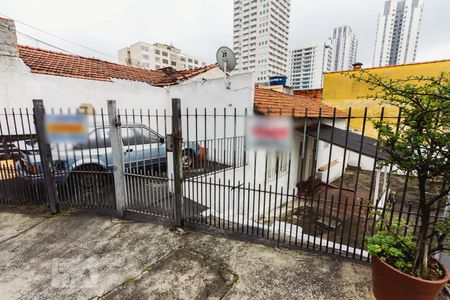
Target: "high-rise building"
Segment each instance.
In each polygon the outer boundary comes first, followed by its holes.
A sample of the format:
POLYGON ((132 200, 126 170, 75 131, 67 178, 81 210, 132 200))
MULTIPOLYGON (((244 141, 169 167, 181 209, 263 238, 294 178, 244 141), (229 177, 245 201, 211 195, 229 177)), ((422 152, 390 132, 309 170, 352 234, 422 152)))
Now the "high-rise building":
POLYGON ((143 42, 138 42, 119 50, 118 55, 119 63, 128 65, 138 67, 154 70, 167 67, 171 67, 177 70, 193 69, 199 67, 206 66, 206 63, 194 57, 182 53, 180 49, 160 43, 150 44, 143 42))
POLYGON ((324 42, 312 41, 301 44, 296 48, 290 51, 289 62, 289 70, 288 83, 294 90, 309 89, 314 89, 321 88, 323 83, 323 73, 331 71, 332 65, 332 56, 333 52, 331 40, 324 42))
POLYGON ((385 2, 384 7, 379 16, 373 64, 375 66, 382 66, 411 63, 415 61, 419 36, 421 19, 422 19, 424 0, 389 0, 385 2))
POLYGON ((332 62, 332 66, 331 71, 343 71, 351 69, 353 64, 356 63, 357 55, 358 41, 350 26, 342 26, 340 27, 334 28, 333 32, 332 41, 333 51, 332 62))
POLYGON ((288 53, 288 41, 290 17, 290 0, 234 0, 234 31, 233 38, 234 42, 233 47, 236 54, 237 62, 236 72, 254 72, 258 82, 267 82, 270 76, 275 75, 287 75, 288 53))

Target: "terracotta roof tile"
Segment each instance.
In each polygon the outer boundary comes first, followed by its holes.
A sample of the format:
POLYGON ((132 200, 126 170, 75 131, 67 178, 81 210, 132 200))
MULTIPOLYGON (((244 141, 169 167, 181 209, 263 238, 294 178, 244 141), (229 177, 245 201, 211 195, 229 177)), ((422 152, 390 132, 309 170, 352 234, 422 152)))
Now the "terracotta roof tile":
MULTIPOLYGON (((255 92, 255 99, 254 103, 256 112, 266 115, 281 115, 286 116, 305 117, 307 113, 307 117, 319 117, 319 113, 321 109, 321 116, 325 118, 333 117, 334 108, 324 104, 314 99, 308 97, 286 94, 268 89, 256 87, 255 92)), ((346 116, 346 114, 336 109, 336 117, 342 118, 346 116)))
POLYGON ((156 86, 164 86, 175 85, 183 81, 212 69, 218 65, 213 65, 191 70, 169 72, 167 70, 150 70, 122 65, 100 60, 95 58, 90 58, 57 52, 19 45, 18 49, 20 57, 33 73, 59 76, 93 80, 108 81, 112 81, 112 78, 143 82, 156 86))

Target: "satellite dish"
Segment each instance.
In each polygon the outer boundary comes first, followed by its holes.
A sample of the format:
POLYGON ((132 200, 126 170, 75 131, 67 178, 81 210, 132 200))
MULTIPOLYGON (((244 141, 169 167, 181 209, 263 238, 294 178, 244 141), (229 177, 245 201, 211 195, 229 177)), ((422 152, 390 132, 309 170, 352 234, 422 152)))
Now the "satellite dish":
POLYGON ((218 49, 216 56, 217 62, 219 66, 220 69, 225 72, 231 72, 235 69, 236 65, 236 58, 234 53, 230 48, 223 46, 218 49))

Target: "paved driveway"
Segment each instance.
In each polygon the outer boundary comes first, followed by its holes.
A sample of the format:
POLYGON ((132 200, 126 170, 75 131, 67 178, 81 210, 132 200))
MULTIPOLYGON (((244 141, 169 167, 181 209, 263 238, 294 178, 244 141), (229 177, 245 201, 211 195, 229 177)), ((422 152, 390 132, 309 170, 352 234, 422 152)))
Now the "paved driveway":
POLYGON ((215 230, 195 230, 182 233, 170 230, 168 226, 147 222, 116 221, 110 217, 83 211, 69 211, 48 219, 46 209, 41 207, 26 208, 12 207, 0 207, 0 291, 2 299, 89 299, 93 298, 116 299, 371 299, 369 266, 293 250, 277 249, 264 245, 227 238, 215 230))

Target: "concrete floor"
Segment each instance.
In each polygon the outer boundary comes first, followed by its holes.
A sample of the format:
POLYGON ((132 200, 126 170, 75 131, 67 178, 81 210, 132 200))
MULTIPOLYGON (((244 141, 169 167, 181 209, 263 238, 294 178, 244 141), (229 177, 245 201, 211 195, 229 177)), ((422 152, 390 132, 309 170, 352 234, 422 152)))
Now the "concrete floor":
POLYGON ((371 299, 370 266, 312 254, 296 250, 278 249, 264 245, 229 238, 213 229, 204 230, 172 231, 169 226, 148 222, 117 221, 110 217, 83 211, 67 211, 57 216, 49 217, 44 207, 0 207, 0 299, 7 299, 230 299, 371 299))

